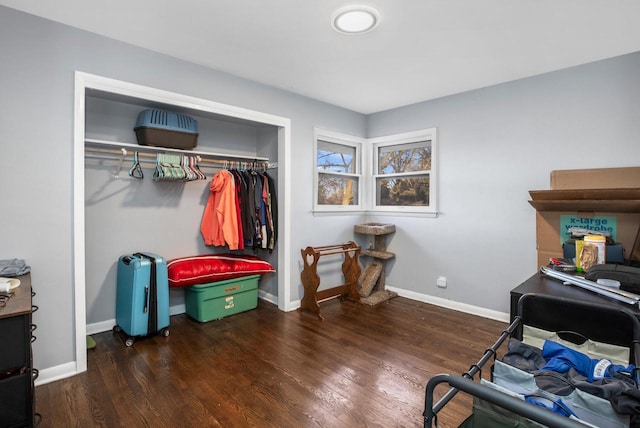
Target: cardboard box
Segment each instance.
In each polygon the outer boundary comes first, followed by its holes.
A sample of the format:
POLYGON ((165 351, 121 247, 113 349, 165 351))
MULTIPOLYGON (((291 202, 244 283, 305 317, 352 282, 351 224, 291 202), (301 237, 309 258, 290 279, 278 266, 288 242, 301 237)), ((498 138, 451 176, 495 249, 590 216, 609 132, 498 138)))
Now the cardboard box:
POLYGON ((540 211, 554 211, 563 210, 585 212, 603 212, 607 211, 616 212, 640 212, 640 188, 617 188, 615 189, 587 189, 573 190, 569 189, 555 190, 533 190, 529 191, 531 199, 529 202, 533 207, 540 211))
POLYGON ((536 227, 537 249, 547 251, 553 251, 562 253, 562 245, 568 236, 560 236, 560 219, 562 215, 572 215, 587 218, 594 215, 605 216, 614 216, 617 220, 617 231, 616 242, 622 245, 627 254, 633 246, 636 235, 640 226, 640 213, 618 213, 614 212, 602 213, 580 213, 565 211, 537 211, 536 216, 536 227))
POLYGON ((186 313, 191 317, 201 322, 205 322, 210 321, 256 308, 258 300, 258 282, 261 275, 252 275, 228 280, 196 285, 186 288, 185 302, 186 304, 186 313))
POLYGON ((537 255, 538 255, 537 259, 537 263, 536 272, 543 266, 548 266, 550 258, 560 258, 564 256, 562 250, 558 251, 550 251, 538 250, 537 255))
POLYGON ((623 168, 552 171, 551 176, 551 189, 564 191, 569 190, 594 189, 629 189, 629 192, 610 192, 617 199, 608 199, 612 195, 601 195, 603 199, 595 200, 591 198, 599 192, 557 192, 557 196, 551 191, 533 192, 532 197, 536 196, 536 201, 530 201, 532 206, 536 207, 536 243, 538 255, 538 268, 548 264, 550 257, 563 257, 562 244, 567 237, 560 237, 560 219, 562 215, 571 215, 589 219, 595 216, 615 216, 617 225, 616 241, 622 245, 627 255, 631 255, 640 225, 640 201, 638 193, 640 186, 640 167, 623 168), (572 199, 560 199, 568 196, 572 199))
POLYGON ((552 190, 575 189, 605 189, 628 188, 640 188, 640 167, 624 167, 622 168, 579 169, 571 170, 555 170, 551 172, 551 177, 550 182, 552 190))

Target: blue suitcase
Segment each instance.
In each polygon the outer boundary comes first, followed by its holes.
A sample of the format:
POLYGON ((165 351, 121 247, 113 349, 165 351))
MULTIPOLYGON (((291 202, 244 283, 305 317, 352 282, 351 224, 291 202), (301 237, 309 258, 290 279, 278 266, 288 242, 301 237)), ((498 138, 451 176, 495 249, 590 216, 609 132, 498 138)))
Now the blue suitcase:
POLYGON ((136 253, 121 256, 118 263, 117 274, 116 307, 116 324, 114 331, 123 331, 129 336, 125 342, 126 346, 132 346, 137 336, 146 336, 159 333, 165 336, 169 336, 169 299, 168 278, 166 260, 161 256, 151 253, 136 253))

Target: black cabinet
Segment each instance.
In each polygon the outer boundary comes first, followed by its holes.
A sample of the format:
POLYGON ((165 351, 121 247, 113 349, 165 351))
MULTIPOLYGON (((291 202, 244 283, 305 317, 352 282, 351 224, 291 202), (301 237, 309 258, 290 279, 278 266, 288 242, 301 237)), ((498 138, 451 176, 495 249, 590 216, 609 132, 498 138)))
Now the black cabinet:
POLYGON ((32 305, 33 294, 31 288, 30 274, 18 278, 21 282, 19 286, 12 290, 13 294, 0 309, 0 342, 2 350, 0 354, 0 428, 34 427, 35 402, 34 397, 34 382, 38 372, 33 368, 31 344, 36 339, 33 335, 36 326, 32 323, 32 313, 38 308, 32 305))
POLYGON ((640 320, 640 310, 638 305, 630 305, 587 290, 573 285, 566 285, 560 280, 539 273, 537 273, 510 291, 510 297, 511 301, 510 310, 511 321, 517 313, 517 305, 519 297, 527 293, 532 293, 552 296, 598 304, 610 305, 627 310, 635 314, 640 320))

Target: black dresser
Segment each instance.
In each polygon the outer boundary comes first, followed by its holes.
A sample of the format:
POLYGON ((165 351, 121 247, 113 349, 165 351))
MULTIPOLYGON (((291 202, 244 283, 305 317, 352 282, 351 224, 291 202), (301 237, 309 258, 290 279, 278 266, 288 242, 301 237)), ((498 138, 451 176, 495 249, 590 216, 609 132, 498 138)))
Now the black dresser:
MULTIPOLYGON (((625 330, 626 322, 626 317, 610 316, 603 318, 598 311, 592 311, 582 308, 573 308, 569 305, 550 308, 542 306, 538 307, 536 317, 544 317, 548 323, 563 325, 568 331, 584 331, 585 335, 591 339, 624 346, 629 346, 628 340, 632 333, 625 330)), ((532 293, 542 296, 548 296, 563 299, 569 302, 583 302, 587 304, 607 306, 617 311, 622 310, 640 319, 640 309, 638 305, 631 305, 584 289, 574 285, 566 285, 560 280, 537 273, 510 291, 510 316, 512 321, 518 313, 518 300, 523 294, 532 293)), ((516 331, 515 337, 521 338, 521 328, 516 331)))
POLYGON ((0 427, 33 427, 35 420, 35 394, 34 383, 38 372, 33 367, 32 349, 31 345, 35 338, 33 334, 36 327, 32 322, 32 314, 38 308, 32 305, 32 297, 36 294, 31 291, 30 273, 17 278, 21 281, 19 286, 13 290, 13 295, 7 299, 5 305, 0 300, 0 427))
MULTIPOLYGON (((510 316, 512 321, 517 313, 517 306, 518 300, 523 294, 532 293, 557 297, 599 304, 611 305, 615 307, 624 309, 633 313, 640 319, 640 309, 638 305, 630 305, 602 295, 581 288, 573 285, 566 285, 560 280, 537 273, 515 288, 510 291, 510 316)), ((562 314, 554 314, 552 315, 562 316, 562 314)))

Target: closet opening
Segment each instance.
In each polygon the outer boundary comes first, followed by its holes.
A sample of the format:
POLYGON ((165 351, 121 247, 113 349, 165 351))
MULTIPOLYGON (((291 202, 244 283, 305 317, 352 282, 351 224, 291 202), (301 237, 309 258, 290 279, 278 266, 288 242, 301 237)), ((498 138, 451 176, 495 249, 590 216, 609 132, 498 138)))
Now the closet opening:
MULTIPOLYGON (((111 330, 115 322, 115 297, 117 262, 120 255, 140 251, 154 252, 168 259, 203 254, 230 252, 226 247, 206 247, 200 233, 200 223, 209 193, 208 183, 215 173, 221 169, 251 162, 262 165, 274 179, 277 188, 278 240, 273 251, 259 250, 255 255, 269 262, 277 271, 273 274, 264 275, 260 282, 259 297, 275 304, 283 311, 290 311, 290 246, 288 241, 290 226, 290 191, 286 179, 289 175, 290 119, 84 73, 76 72, 74 143, 74 221, 75 373, 86 371, 86 335, 111 330), (199 167, 207 179, 187 181, 153 180, 155 149, 146 149, 137 145, 133 128, 138 112, 150 108, 159 108, 189 115, 198 121, 199 132, 198 145, 188 154, 201 160, 199 167), (128 175, 136 150, 142 177, 138 179, 128 175)), ((185 313, 184 289, 170 289, 170 315, 185 313)), ((255 254, 250 249, 244 254, 255 254)))

